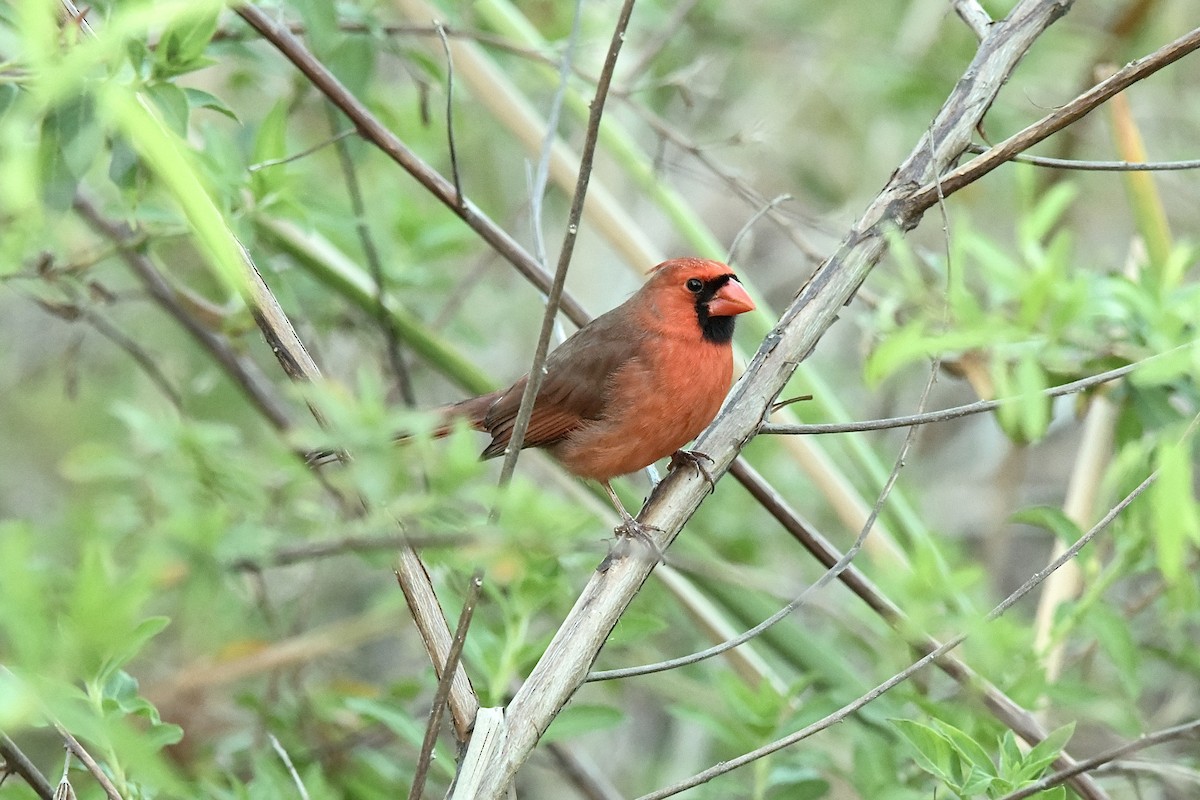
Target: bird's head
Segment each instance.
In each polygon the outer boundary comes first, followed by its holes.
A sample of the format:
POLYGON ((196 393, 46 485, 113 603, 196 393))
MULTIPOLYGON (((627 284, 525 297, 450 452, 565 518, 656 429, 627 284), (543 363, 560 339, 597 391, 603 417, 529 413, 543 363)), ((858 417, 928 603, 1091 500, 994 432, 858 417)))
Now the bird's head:
POLYGON ((689 257, 669 260, 653 268, 649 279, 642 292, 651 297, 658 312, 674 323, 697 325, 704 340, 717 344, 727 344, 733 337, 735 316, 755 309, 755 305, 729 266, 718 261, 689 257))

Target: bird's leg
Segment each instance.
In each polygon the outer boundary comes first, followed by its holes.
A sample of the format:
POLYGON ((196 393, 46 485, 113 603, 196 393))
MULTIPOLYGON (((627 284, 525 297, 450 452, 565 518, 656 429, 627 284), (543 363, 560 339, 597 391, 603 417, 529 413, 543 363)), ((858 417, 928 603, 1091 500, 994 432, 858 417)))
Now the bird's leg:
POLYGON ((681 466, 687 464, 695 467, 700 475, 705 479, 709 486, 709 494, 715 492, 715 481, 709 469, 703 462, 714 464, 714 459, 702 452, 695 450, 686 450, 680 449, 673 453, 668 467, 668 471, 673 471, 681 466))
MULTIPOLYGON (((659 563, 665 563, 665 556, 652 537, 651 532, 661 529, 639 522, 626 510, 607 479, 601 483, 622 520, 622 524, 615 529, 618 536, 622 535, 639 540, 652 552, 659 563)), ((605 560, 601 567, 601 572, 605 569, 612 558, 623 554, 614 549, 605 560)))

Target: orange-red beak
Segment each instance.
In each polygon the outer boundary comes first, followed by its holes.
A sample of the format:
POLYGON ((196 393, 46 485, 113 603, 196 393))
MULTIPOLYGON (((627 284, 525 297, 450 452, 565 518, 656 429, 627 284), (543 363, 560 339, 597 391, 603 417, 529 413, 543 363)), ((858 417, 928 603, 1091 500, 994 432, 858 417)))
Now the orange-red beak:
POLYGON ((713 317, 733 316, 754 310, 756 306, 740 283, 732 278, 721 287, 707 304, 708 314, 713 317))

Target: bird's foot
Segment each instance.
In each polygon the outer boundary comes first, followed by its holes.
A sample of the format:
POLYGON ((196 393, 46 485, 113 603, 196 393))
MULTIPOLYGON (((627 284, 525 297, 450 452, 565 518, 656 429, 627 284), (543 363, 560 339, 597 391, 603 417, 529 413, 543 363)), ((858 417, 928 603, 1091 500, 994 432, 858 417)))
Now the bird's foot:
POLYGON ((684 465, 692 465, 709 485, 709 494, 715 492, 715 481, 710 471, 704 462, 711 464, 715 463, 714 459, 705 453, 694 450, 680 450, 674 451, 667 469, 671 472, 684 465))
POLYGON ((665 563, 665 554, 655 541, 652 534, 656 532, 662 532, 660 528, 640 522, 625 512, 622 516, 622 523, 613 530, 617 538, 612 548, 598 568, 600 572, 606 571, 613 561, 624 557, 630 554, 630 544, 635 541, 653 558, 656 563, 665 563))

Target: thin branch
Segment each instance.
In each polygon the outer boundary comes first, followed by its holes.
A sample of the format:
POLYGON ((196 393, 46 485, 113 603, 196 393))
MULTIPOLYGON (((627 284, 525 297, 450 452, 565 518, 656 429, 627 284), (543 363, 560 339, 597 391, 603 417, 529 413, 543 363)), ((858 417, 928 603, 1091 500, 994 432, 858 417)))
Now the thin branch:
MULTIPOLYGON (((983 400, 964 405, 920 414, 866 421, 842 423, 798 424, 765 423, 759 428, 759 433, 770 434, 803 435, 858 432, 888 429, 943 422, 971 415, 994 410, 1006 404, 1021 401, 1022 395, 988 400, 983 400)), ((1123 366, 1075 381, 1042 390, 1039 395, 1049 397, 1057 397, 1080 392, 1121 378, 1133 372, 1141 366, 1196 345, 1192 342, 1123 366)))
POLYGON ((54 788, 36 766, 6 734, 0 733, 0 758, 2 762, 3 771, 19 775, 42 800, 54 800, 54 788))
POLYGON ((276 736, 272 733, 268 733, 269 740, 273 748, 284 764, 295 785, 302 800, 309 800, 309 794, 290 757, 276 736))
POLYGON ((250 164, 246 168, 248 172, 253 173, 265 169, 286 164, 295 161, 300 160, 333 144, 341 142, 348 137, 358 134, 356 130, 348 129, 337 133, 325 140, 294 154, 250 164))
POLYGON ((402 535, 386 535, 371 537, 361 537, 351 536, 329 541, 319 541, 278 548, 262 558, 240 558, 230 563, 228 569, 241 572, 258 572, 270 567, 281 567, 346 554, 396 550, 406 545, 417 548, 436 547, 454 547, 473 542, 474 537, 467 536, 433 535, 423 537, 402 535))
POLYGON ((408 796, 409 800, 419 800, 422 794, 441 723, 442 714, 451 690, 452 678, 457 672, 470 623, 482 589, 482 571, 476 570, 470 580, 452 643, 438 683, 415 772, 413 782, 408 796))
MULTIPOLYGON (((386 36, 418 36, 439 37, 439 26, 449 38, 468 40, 527 59, 546 64, 553 64, 554 60, 546 54, 518 44, 506 37, 496 34, 477 30, 461 29, 444 25, 437 26, 406 23, 387 23, 382 25, 342 19, 337 22, 339 32, 355 34, 372 34, 379 32, 386 36)), ((243 41, 246 37, 246 30, 218 27, 211 41, 243 41)), ((307 27, 299 22, 285 23, 289 32, 296 37, 307 35, 307 27)), ((152 49, 158 45, 152 44, 152 49)))
POLYGON ((547 294, 546 305, 535 353, 509 443, 506 448, 500 479, 502 486, 510 480, 533 412, 534 402, 544 377, 544 365, 549 349, 549 344, 563 295, 565 280, 573 253, 592 169, 602 116, 617 59, 624 41, 626 29, 633 10, 634 0, 625 0, 620 11, 591 106, 574 194, 559 254, 559 258, 553 282, 547 294))
MULTIPOLYGON (((944 193, 948 195, 974 182, 1015 156, 1079 120, 1127 88, 1200 48, 1200 28, 1196 28, 1153 52, 1128 64, 1110 77, 1048 114, 1038 121, 990 148, 985 153, 941 177, 944 193)), ((937 188, 927 184, 905 199, 915 210, 927 208, 932 202, 937 188)))
MULTIPOLYGON (((744 459, 738 458, 729 471, 765 509, 810 553, 827 568, 832 568, 843 556, 833 544, 805 519, 744 459)), ((938 667, 966 690, 980 696, 985 707, 996 719, 1012 730, 1031 747, 1046 739, 1047 733, 1033 713, 1022 707, 992 683, 979 675, 957 656, 948 653, 936 661, 938 667)), ((943 646, 941 642, 918 629, 896 603, 858 569, 851 564, 839 577, 840 581, 865 604, 887 622, 914 649, 923 656, 943 646)), ((1085 799, 1100 800, 1106 796, 1087 775, 1082 775, 1073 779, 1073 788, 1085 799)), ((1077 762, 1064 750, 1055 764, 1064 768, 1077 762)))
MULTIPOLYGON (((1057 158, 1024 154, 1014 155, 1010 160, 1048 168, 1084 171, 1119 172, 1128 171, 1175 171, 1200 169, 1200 159, 1168 161, 1142 162, 1081 160, 1057 158)), ((983 154, 988 152, 989 147, 972 143, 967 149, 970 153, 983 154)))
POLYGON ((109 800, 122 800, 121 796, 109 777, 76 738, 59 724, 55 723, 55 727, 64 741, 67 750, 82 762, 102 788, 109 800))
POLYGON ((454 117, 453 110, 454 86, 454 64, 445 28, 439 21, 435 21, 434 26, 441 42, 446 60, 447 74, 446 83, 446 128, 450 165, 455 197, 455 204, 461 212, 464 207, 464 200, 462 192, 453 124, 454 117))
POLYGON ((534 256, 543 267, 547 262, 543 229, 543 202, 550 177, 555 145, 557 140, 562 107, 567 93, 581 26, 582 10, 582 0, 574 0, 572 23, 566 46, 558 65, 559 81, 551 101, 530 193, 530 218, 533 235, 534 256))
MULTIPOLYGON (((549 292, 552 278, 512 237, 465 197, 460 202, 453 184, 418 157, 393 133, 336 79, 326 66, 313 56, 302 43, 270 15, 252 4, 235 6, 236 12, 289 60, 356 125, 361 135, 408 172, 436 198, 446 205, 486 242, 511 263, 528 279, 543 292, 549 292)), ((564 296, 561 304, 564 312, 577 321, 588 318, 585 310, 569 296, 564 296)))
POLYGON ((173 288, 149 258, 139 248, 140 236, 125 224, 108 218, 85 196, 77 194, 73 202, 73 208, 93 230, 117 246, 119 255, 140 280, 153 300, 180 323, 189 334, 213 357, 244 395, 277 430, 287 430, 290 426, 289 415, 270 384, 253 363, 235 351, 224 337, 215 333, 197 321, 181 303, 173 288))
POLYGON ((85 302, 76 297, 68 308, 59 307, 39 299, 35 299, 36 304, 48 313, 61 319, 72 319, 81 318, 98 333, 128 355, 142 370, 153 384, 158 388, 177 411, 182 411, 182 399, 179 393, 173 386, 154 360, 137 341, 124 334, 119 328, 85 302))
POLYGON ((584 762, 562 743, 556 742, 549 744, 546 749, 550 757, 571 783, 587 800, 621 800, 624 796, 612 786, 607 774, 593 764, 584 762))
MULTIPOLYGON (((958 635, 877 686, 836 711, 802 729, 735 758, 723 762, 672 785, 642 796, 636 800, 662 800, 706 782, 794 744, 839 723, 955 648, 969 637, 966 633, 958 635)), ((1059 559, 1045 569, 1037 573, 995 607, 984 617, 984 621, 993 621, 1004 613, 1055 570, 1071 559, 1157 479, 1157 469, 1108 512, 1095 526, 1076 540, 1059 559)))
POLYGON ((72 756, 71 752, 68 748, 64 748, 64 757, 63 772, 58 785, 54 792, 54 800, 76 800, 76 795, 70 781, 70 770, 72 762, 72 756))
POLYGON ((791 194, 781 194, 774 198, 753 214, 741 228, 735 236, 729 247, 725 263, 733 264, 734 256, 740 243, 750 232, 753 227, 763 216, 767 215, 776 208, 784 203, 793 199, 791 194))
MULTIPOLYGON (((381 258, 368 224, 366 208, 358 175, 348 144, 343 138, 337 138, 336 150, 354 215, 356 230, 375 289, 374 315, 376 324, 383 334, 388 361, 402 400, 410 408, 416 408, 416 399, 410 374, 400 349, 399 338, 385 302, 388 291, 381 258)), ((333 105, 325 103, 331 128, 336 128, 337 116, 333 105)))
POLYGON ((1023 800, 1065 782, 1070 778, 1149 747, 1200 733, 1200 719, 1143 735, 1134 740, 1081 761, 1069 768, 1058 771, 1018 790, 1003 796, 998 800, 1023 800))

